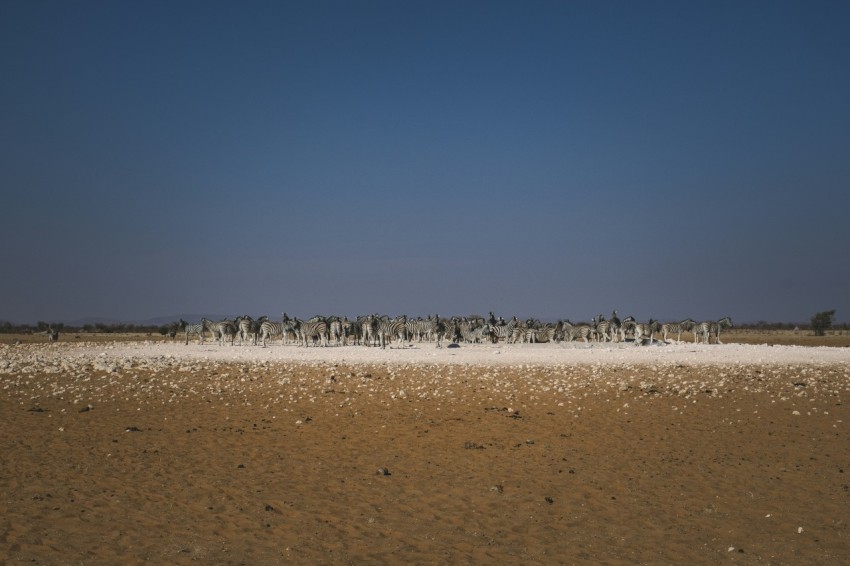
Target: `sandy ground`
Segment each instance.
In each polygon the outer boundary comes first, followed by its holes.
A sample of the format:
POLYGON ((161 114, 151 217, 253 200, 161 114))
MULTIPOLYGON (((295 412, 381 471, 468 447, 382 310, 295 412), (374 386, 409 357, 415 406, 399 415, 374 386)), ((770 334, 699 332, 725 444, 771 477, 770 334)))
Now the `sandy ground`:
POLYGON ((223 346, 132 342, 120 343, 0 346, 0 447, 0 562, 41 564, 184 563, 224 564, 331 563, 695 563, 844 564, 850 551, 850 443, 847 438, 850 349, 727 345, 615 346, 571 344, 387 349, 223 346))

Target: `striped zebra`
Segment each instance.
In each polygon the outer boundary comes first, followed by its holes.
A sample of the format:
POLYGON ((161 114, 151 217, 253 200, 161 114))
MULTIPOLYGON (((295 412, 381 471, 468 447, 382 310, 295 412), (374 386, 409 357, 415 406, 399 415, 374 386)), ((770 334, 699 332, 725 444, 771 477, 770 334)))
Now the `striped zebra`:
POLYGON ((463 341, 469 343, 473 342, 473 336, 472 334, 476 327, 474 322, 469 320, 464 316, 460 321, 458 325, 458 329, 460 336, 463 341))
POLYGON ((421 342, 423 337, 426 333, 426 320, 419 317, 415 319, 409 319, 406 324, 407 333, 414 339, 418 342, 421 342))
POLYGON ((223 345, 228 338, 231 346, 234 345, 235 337, 239 332, 237 327, 233 321, 227 320, 219 321, 220 344, 223 345))
POLYGON ((589 338, 592 337, 593 330, 591 326, 583 323, 579 324, 573 324, 568 320, 562 321, 562 326, 564 334, 564 339, 569 342, 580 338, 584 339, 585 343, 589 342, 589 338))
POLYGON ((486 340, 490 340, 492 335, 491 328, 489 324, 485 324, 482 326, 478 326, 468 331, 467 335, 467 339, 473 343, 482 343, 486 340))
POLYGON ((610 338, 612 342, 619 342, 621 322, 617 315, 617 311, 613 309, 611 317, 608 322, 609 326, 609 330, 610 338))
POLYGON ((722 344, 720 337, 720 331, 724 328, 732 328, 733 326, 731 318, 727 316, 717 321, 704 321, 695 325, 692 331, 694 334, 694 342, 698 342, 698 336, 701 336, 703 344, 709 344, 711 336, 714 335, 716 344, 722 344))
MULTIPOLYGON (((334 345, 341 346, 345 345, 345 328, 343 319, 342 319, 337 316, 328 317, 328 340, 333 340, 334 345)), ((347 317, 344 322, 348 322, 347 317)))
POLYGON ((517 326, 518 320, 515 315, 507 324, 501 324, 491 325, 493 341, 497 343, 500 339, 507 344, 513 333, 514 328, 517 326))
POLYGON ((681 335, 683 332, 690 331, 692 327, 697 323, 693 320, 688 318, 678 322, 664 323, 661 327, 662 338, 666 343, 668 340, 668 335, 676 333, 677 337, 676 343, 681 342, 681 335))
POLYGON ((715 333, 716 337, 717 343, 723 343, 719 341, 719 335, 721 327, 731 327, 732 325, 731 318, 725 317, 718 321, 703 321, 695 324, 691 330, 694 336, 694 343, 702 342, 702 343, 706 344, 710 343, 710 336, 715 333))
POLYGON ((268 317, 264 316, 256 320, 247 315, 245 315, 236 319, 234 324, 236 325, 240 339, 240 345, 243 345, 245 340, 251 338, 254 345, 258 344, 259 335, 260 331, 260 327, 263 321, 268 319, 268 317))
POLYGON ((198 334, 199 344, 203 344, 204 335, 203 334, 204 327, 203 323, 191 324, 188 323, 181 318, 178 323, 178 331, 183 330, 185 333, 185 344, 188 346, 190 334, 198 334))
POLYGON ((518 324, 512 328, 511 333, 507 339, 506 343, 514 344, 520 342, 525 342, 528 336, 528 327, 522 322, 518 322, 518 324))
POLYGON ((284 344, 286 341, 286 336, 289 334, 294 334, 293 321, 284 312, 282 322, 276 322, 267 320, 261 321, 259 334, 265 348, 268 342, 277 336, 281 336, 284 344))
POLYGON ((629 333, 633 334, 636 324, 636 319, 630 315, 621 321, 619 331, 620 341, 625 342, 626 338, 629 333))
POLYGON ((661 327, 659 323, 653 319, 650 319, 648 323, 636 323, 634 329, 634 342, 639 345, 643 344, 644 336, 648 336, 650 345, 652 345, 654 340, 654 334, 659 331, 661 327))
POLYGON ((283 325, 284 323, 275 322, 267 320, 261 323, 259 335, 264 347, 266 347, 268 342, 277 335, 283 336, 284 332, 283 325))
POLYGON ((328 323, 322 317, 314 317, 307 321, 301 321, 296 318, 298 335, 304 347, 308 347, 308 342, 318 339, 321 346, 324 347, 328 346, 328 323))
POLYGON ((556 333, 556 327, 549 324, 542 324, 542 325, 526 328, 523 337, 523 342, 528 343, 544 343, 553 341, 556 333))
POLYGON ((610 328, 610 324, 601 313, 593 321, 594 332, 593 335, 595 341, 602 342, 607 342, 610 338, 609 334, 610 328))
POLYGON ((205 318, 201 319, 202 328, 201 335, 201 339, 200 343, 203 343, 203 332, 208 331, 211 333, 213 341, 219 340, 220 334, 218 330, 217 323, 205 318))
POLYGON ((419 318, 407 320, 407 330, 409 335, 418 342, 422 342, 423 338, 429 342, 433 340, 437 331, 439 322, 439 318, 436 314, 433 318, 430 314, 426 319, 419 318))
POLYGON ((435 314, 434 321, 434 325, 433 334, 436 341, 436 348, 442 348, 441 340, 448 338, 450 339, 451 326, 449 321, 442 320, 435 314))
POLYGON ((398 338, 399 342, 404 342, 407 334, 407 319, 405 315, 402 315, 390 320, 386 315, 377 320, 377 334, 381 347, 385 349, 390 339, 398 338))
POLYGON ((345 316, 342 321, 343 340, 343 344, 347 346, 349 338, 351 338, 354 344, 359 344, 361 336, 361 326, 356 321, 351 321, 345 316))
POLYGON ((362 316, 357 319, 360 329, 361 343, 366 346, 377 346, 377 336, 378 316, 369 314, 371 315, 362 316))
POLYGON ((212 334, 215 340, 217 336, 220 344, 224 345, 226 339, 230 339, 230 344, 233 345, 235 337, 238 332, 237 328, 233 321, 225 320, 214 322, 202 317, 202 324, 204 325, 204 329, 209 330, 212 334))
POLYGON ((442 322, 444 326, 444 338, 450 343, 457 343, 460 338, 460 333, 458 320, 456 316, 453 316, 452 318, 442 322))
POLYGON ((440 337, 441 328, 443 333, 445 332, 444 324, 442 325, 438 314, 434 314, 433 317, 429 316, 425 321, 424 330, 424 336, 427 342, 436 341, 438 342, 438 347, 442 347, 439 345, 440 337))

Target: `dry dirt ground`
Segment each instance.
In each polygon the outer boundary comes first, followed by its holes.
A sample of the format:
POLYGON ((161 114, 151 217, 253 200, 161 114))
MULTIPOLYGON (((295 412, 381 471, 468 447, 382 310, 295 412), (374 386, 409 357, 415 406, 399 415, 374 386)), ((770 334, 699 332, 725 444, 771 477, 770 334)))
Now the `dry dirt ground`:
POLYGON ((647 363, 478 364, 204 359, 157 354, 112 356, 101 344, 67 345, 0 346, 0 562, 33 564, 196 563, 208 564, 539 563, 637 563, 844 564, 850 554, 850 399, 850 366, 847 362, 647 363))

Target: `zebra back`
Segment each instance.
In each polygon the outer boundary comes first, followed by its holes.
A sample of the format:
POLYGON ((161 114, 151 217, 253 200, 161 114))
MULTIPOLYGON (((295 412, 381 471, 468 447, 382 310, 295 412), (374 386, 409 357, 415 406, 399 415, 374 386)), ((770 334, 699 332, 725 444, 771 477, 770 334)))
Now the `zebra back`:
POLYGON ((323 347, 328 345, 328 323, 323 319, 320 319, 303 322, 300 323, 300 336, 305 347, 307 347, 310 340, 318 337, 321 345, 323 347))
POLYGON ((266 320, 260 324, 259 333, 263 342, 263 346, 267 347, 267 341, 278 335, 283 335, 284 331, 283 327, 283 323, 274 322, 266 320))
POLYGON ((377 325, 377 333, 382 348, 385 348, 390 339, 397 337, 402 342, 406 339, 407 324, 407 320, 406 316, 402 315, 393 319, 386 317, 379 318, 377 325))

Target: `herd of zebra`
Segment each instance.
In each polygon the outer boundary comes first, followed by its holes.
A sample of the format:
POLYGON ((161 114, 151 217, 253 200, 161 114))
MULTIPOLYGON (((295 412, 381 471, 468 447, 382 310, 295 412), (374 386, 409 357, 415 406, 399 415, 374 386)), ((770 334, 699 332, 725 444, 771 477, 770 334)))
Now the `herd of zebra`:
POLYGON ((266 346, 279 336, 282 344, 315 345, 358 345, 386 347, 394 342, 401 345, 414 341, 436 342, 436 347, 441 348, 443 340, 450 343, 538 343, 582 340, 586 342, 625 342, 630 340, 637 344, 652 344, 657 338, 666 342, 675 335, 677 342, 681 342, 682 333, 691 332, 695 342, 710 343, 713 336, 716 344, 721 344, 720 331, 733 326, 728 316, 719 320, 698 322, 688 319, 677 322, 661 323, 652 319, 642 324, 630 316, 620 320, 615 310, 609 320, 600 314, 589 323, 572 323, 568 319, 548 324, 532 318, 521 322, 516 316, 507 321, 490 313, 488 318, 478 317, 452 317, 447 319, 436 316, 409 318, 403 315, 392 318, 376 314, 361 316, 351 320, 344 316, 316 316, 306 320, 290 318, 285 312, 280 321, 271 321, 265 316, 255 319, 245 315, 232 320, 213 321, 203 318, 197 324, 190 324, 180 318, 174 332, 184 332, 187 346, 191 336, 197 336, 199 344, 203 344, 206 332, 222 345, 229 341, 232 346, 238 337, 240 345, 247 343, 266 346))

